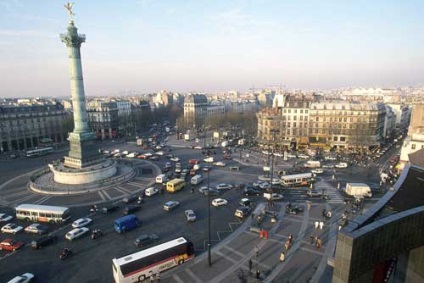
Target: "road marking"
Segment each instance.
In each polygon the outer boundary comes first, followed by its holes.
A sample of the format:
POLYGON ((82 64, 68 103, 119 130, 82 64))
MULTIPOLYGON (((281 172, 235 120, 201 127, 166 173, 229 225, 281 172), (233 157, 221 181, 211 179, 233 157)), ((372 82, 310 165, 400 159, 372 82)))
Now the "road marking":
POLYGON ((228 246, 224 246, 222 247, 232 252, 233 253, 238 255, 244 258, 246 255, 237 251, 234 249, 228 246))
POLYGON ((230 256, 223 253, 218 250, 216 250, 215 249, 214 254, 216 254, 227 260, 231 261, 234 264, 239 264, 239 261, 236 260, 231 257, 230 256))
POLYGON ((45 196, 40 199, 36 201, 34 201, 34 204, 41 204, 43 203, 52 197, 51 195, 46 195, 48 196, 45 196))
MULTIPOLYGON (((315 254, 321 256, 325 255, 324 254, 324 252, 323 251, 319 251, 315 249, 316 250, 306 247, 299 247, 300 250, 315 254)), ((323 245, 322 248, 324 247, 323 245)))
POLYGON ((104 195, 103 196, 102 191, 98 191, 99 196, 100 196, 103 201, 106 201, 106 199, 104 195))
POLYGON ((112 200, 112 197, 105 191, 103 191, 103 193, 106 197, 107 199, 112 200))
POLYGON ((174 273, 172 276, 173 279, 179 283, 185 283, 178 275, 174 273))
POLYGON ((195 274, 189 269, 187 269, 185 270, 188 275, 196 282, 198 283, 202 283, 203 281, 195 274))
POLYGON ((27 190, 23 190, 12 194, 7 194, 7 197, 11 197, 23 195, 27 194, 28 192, 27 190))
POLYGON ((129 185, 134 186, 138 188, 143 188, 144 186, 145 185, 133 182, 129 182, 125 184, 129 185))
POLYGON ((120 186, 117 186, 112 188, 124 194, 129 194, 132 192, 120 186))
POLYGON ((22 203, 30 199, 38 196, 39 195, 32 194, 30 195, 17 200, 18 202, 22 203))

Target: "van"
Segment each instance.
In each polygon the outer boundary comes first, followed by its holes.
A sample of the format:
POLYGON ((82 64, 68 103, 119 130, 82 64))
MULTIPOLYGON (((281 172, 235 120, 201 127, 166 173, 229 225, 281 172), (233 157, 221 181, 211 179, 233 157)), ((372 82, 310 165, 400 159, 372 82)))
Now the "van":
POLYGON ((57 237, 55 236, 45 236, 38 239, 32 241, 31 244, 31 248, 34 249, 40 249, 57 241, 57 237))
POLYGON ((140 226, 141 225, 141 221, 133 214, 129 214, 129 215, 124 216, 115 220, 114 223, 114 228, 116 232, 120 234, 125 232, 136 228, 140 226))
POLYGON ((196 175, 192 177, 191 180, 191 184, 194 185, 200 184, 203 180, 203 176, 201 175, 196 175))
POLYGON ((168 179, 165 174, 161 174, 157 176, 156 179, 156 183, 162 184, 167 182, 168 180, 168 179))

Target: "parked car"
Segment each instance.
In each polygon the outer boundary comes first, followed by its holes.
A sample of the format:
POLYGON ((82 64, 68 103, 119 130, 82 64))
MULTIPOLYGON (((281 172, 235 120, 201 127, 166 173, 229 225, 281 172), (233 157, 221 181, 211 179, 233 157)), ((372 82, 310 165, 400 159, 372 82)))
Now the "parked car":
POLYGON ((212 202, 212 205, 216 207, 226 205, 228 204, 228 201, 224 199, 220 198, 216 198, 218 199, 214 199, 212 202))
POLYGON ((185 213, 186 218, 188 222, 194 222, 196 220, 196 216, 193 210, 186 210, 185 213))
POLYGON ((13 223, 8 223, 1 228, 1 232, 6 233, 11 233, 15 234, 23 230, 23 227, 13 223))
POLYGON ((28 283, 33 282, 34 278, 34 275, 31 273, 25 273, 23 274, 15 277, 7 282, 8 283, 28 283))
POLYGON ((18 241, 13 239, 6 239, 0 242, 0 250, 14 251, 20 248, 26 244, 22 241, 18 241))
POLYGON ((124 203, 128 203, 135 202, 138 198, 138 196, 134 194, 130 194, 132 195, 129 195, 123 198, 122 200, 124 203))
POLYGON ((178 201, 169 201, 165 203, 163 207, 165 209, 163 210, 169 211, 173 209, 180 204, 178 201))
POLYGON ((74 228, 78 228, 86 226, 90 224, 91 224, 92 220, 91 218, 81 218, 79 219, 78 219, 72 223, 72 227, 74 228))
POLYGON ((134 244, 138 247, 145 247, 152 244, 153 243, 158 241, 159 239, 158 235, 154 234, 143 234, 136 238, 136 239, 134 242, 134 244))
POLYGON ((25 232, 29 233, 40 234, 40 235, 43 234, 47 233, 49 231, 48 227, 41 224, 35 223, 34 223, 25 228, 25 232))
POLYGON ((228 190, 233 188, 233 185, 224 183, 223 183, 216 185, 216 189, 219 190, 228 190))
POLYGON ((68 232, 65 237, 67 240, 71 241, 78 238, 82 237, 85 234, 89 232, 89 229, 85 227, 80 227, 82 228, 76 228, 68 232))
POLYGON ((48 235, 32 241, 31 244, 31 248, 34 249, 40 249, 44 247, 57 241, 57 237, 56 236, 52 236, 48 235))
POLYGON ((13 219, 13 216, 3 213, 0 213, 0 222, 7 222, 13 219))

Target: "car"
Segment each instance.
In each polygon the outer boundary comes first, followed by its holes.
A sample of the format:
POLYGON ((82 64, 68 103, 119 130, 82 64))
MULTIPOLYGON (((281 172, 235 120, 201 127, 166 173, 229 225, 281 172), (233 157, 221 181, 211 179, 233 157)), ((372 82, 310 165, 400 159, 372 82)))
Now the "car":
POLYGON ((317 174, 321 174, 325 171, 322 169, 314 169, 310 171, 312 172, 311 173, 317 174))
POLYGON ((5 225, 1 228, 1 232, 6 233, 11 233, 15 234, 23 230, 23 227, 13 223, 10 223, 5 225))
POLYGON ((153 243, 158 241, 159 239, 158 235, 156 234, 143 234, 141 235, 135 239, 134 243, 136 247, 144 247, 152 244, 153 243))
POLYGON ((135 202, 138 198, 138 196, 134 194, 130 194, 132 195, 129 195, 123 198, 122 201, 122 202, 127 203, 135 202))
POLYGON ((158 156, 163 156, 164 155, 164 151, 158 151, 154 154, 158 156))
POLYGON ((269 200, 275 201, 279 201, 284 199, 284 196, 282 194, 274 193, 270 194, 272 193, 264 193, 264 197, 269 200))
POLYGON ((261 195, 261 191, 258 190, 252 187, 248 186, 249 187, 245 187, 244 192, 245 195, 247 196, 251 196, 255 195, 257 196, 261 195))
POLYGON ((230 166, 229 169, 231 170, 240 171, 240 166, 230 166))
POLYGON ((57 241, 57 236, 54 236, 48 235, 32 241, 31 244, 31 248, 34 249, 40 249, 44 247, 57 241))
POLYGON ((150 187, 146 189, 145 190, 144 192, 146 196, 152 196, 158 193, 160 191, 155 187, 150 187))
POLYGON ((185 213, 186 218, 188 222, 194 222, 196 220, 196 216, 193 210, 186 210, 185 213))
POLYGON ((304 154, 300 154, 299 153, 298 158, 303 159, 308 159, 311 157, 308 155, 304 154))
POLYGON ((89 232, 89 229, 86 227, 82 227, 80 228, 76 228, 72 230, 67 233, 66 232, 65 238, 70 241, 81 237, 89 232))
POLYGON ((151 159, 150 160, 154 161, 158 161, 160 159, 159 156, 153 156, 149 158, 151 159))
POLYGON ((0 213, 0 222, 7 222, 13 219, 13 216, 3 213, 0 213))
POLYGON ((123 214, 126 215, 130 214, 139 210, 140 210, 141 206, 137 205, 128 205, 124 207, 123 214))
POLYGON ((216 185, 216 189, 219 190, 228 190, 233 188, 233 185, 224 183, 223 183, 216 185))
POLYGON ((180 160, 180 158, 176 156, 171 158, 170 157, 170 161, 179 162, 180 160))
POLYGON ((18 241, 13 239, 6 239, 0 242, 0 250, 14 251, 24 246, 26 244, 22 241, 18 241))
POLYGON ((164 210, 169 211, 173 209, 179 205, 181 203, 178 201, 170 201, 166 202, 163 206, 164 210))
POLYGON ((15 277, 7 282, 8 283, 26 283, 33 282, 34 278, 34 275, 31 273, 25 273, 23 274, 15 277))
POLYGON ((214 199, 212 202, 212 205, 216 207, 226 205, 228 204, 228 201, 224 199, 220 198, 216 198, 218 199, 214 199))
POLYGON ((200 193, 206 196, 210 195, 213 196, 215 195, 216 196, 220 194, 220 191, 217 190, 212 188, 205 187, 201 187, 199 190, 200 193))
POLYGON ((24 231, 28 233, 40 234, 45 234, 49 231, 48 227, 45 226, 41 224, 35 223, 26 227, 24 231))
POLYGON ((119 206, 115 204, 111 204, 109 205, 108 205, 104 207, 101 209, 103 213, 107 213, 111 212, 116 211, 119 209, 119 206))
POLYGON ((243 218, 247 216, 252 212, 252 208, 250 207, 244 206, 239 207, 235 212, 234 215, 239 218, 243 218))
POLYGON ((226 165, 224 162, 220 161, 216 162, 215 162, 212 164, 218 167, 225 167, 226 165))
POLYGON ((263 182, 259 184, 259 188, 266 190, 271 188, 271 184, 267 182, 263 182))
POLYGON ((333 168, 336 166, 333 164, 325 164, 321 166, 324 168, 333 168))
POLYGON ((286 206, 286 213, 296 215, 303 212, 304 211, 303 207, 296 205, 291 205, 291 204, 286 206))
POLYGON ((165 167, 166 168, 172 168, 173 167, 171 162, 166 162, 165 167))
POLYGON ((78 228, 83 227, 89 225, 92 221, 92 219, 90 218, 85 218, 87 217, 78 219, 72 223, 72 227, 74 228, 78 228))
POLYGON ((348 164, 343 162, 341 163, 339 163, 334 166, 336 168, 347 168, 348 166, 348 164))
POLYGON ((247 198, 244 198, 240 200, 239 203, 242 207, 243 206, 250 207, 252 205, 252 201, 247 198))
POLYGON ((321 197, 322 195, 322 194, 315 190, 308 190, 307 195, 310 197, 321 197))
POLYGON ((212 168, 213 167, 207 165, 205 166, 201 169, 205 172, 209 172, 212 168))

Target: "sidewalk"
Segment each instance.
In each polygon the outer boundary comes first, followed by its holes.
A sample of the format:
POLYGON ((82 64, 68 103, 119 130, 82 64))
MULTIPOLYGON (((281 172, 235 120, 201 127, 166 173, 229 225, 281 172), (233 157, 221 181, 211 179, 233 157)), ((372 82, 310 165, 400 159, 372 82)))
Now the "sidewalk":
MULTIPOLYGON (((315 230, 313 223, 320 219, 313 217, 321 213, 324 204, 314 204, 310 211, 306 209, 304 213, 299 215, 285 215, 285 209, 286 203, 279 203, 273 208, 278 214, 276 223, 271 223, 270 216, 266 216, 261 227, 269 232, 269 239, 260 238, 258 233, 249 229, 254 220, 250 217, 235 231, 221 242, 211 248, 211 267, 208 262, 208 253, 204 252, 188 263, 164 273, 162 278, 169 282, 278 282, 318 282, 323 275, 327 267, 327 258, 332 254, 337 224, 332 221, 326 222, 323 230, 315 230), (321 238, 323 242, 322 248, 317 250, 314 243, 311 245, 310 234, 315 234, 321 238), (291 233, 294 237, 293 245, 289 250, 285 250, 284 244, 291 233), (279 262, 281 251, 285 252, 286 258, 284 262, 279 262), (256 270, 260 271, 260 278, 256 279, 256 270), (249 260, 252 260, 252 267, 249 271, 249 260), (255 252, 258 247, 258 253, 255 252)), ((265 207, 265 203, 260 203, 253 213, 258 216, 265 207)))

